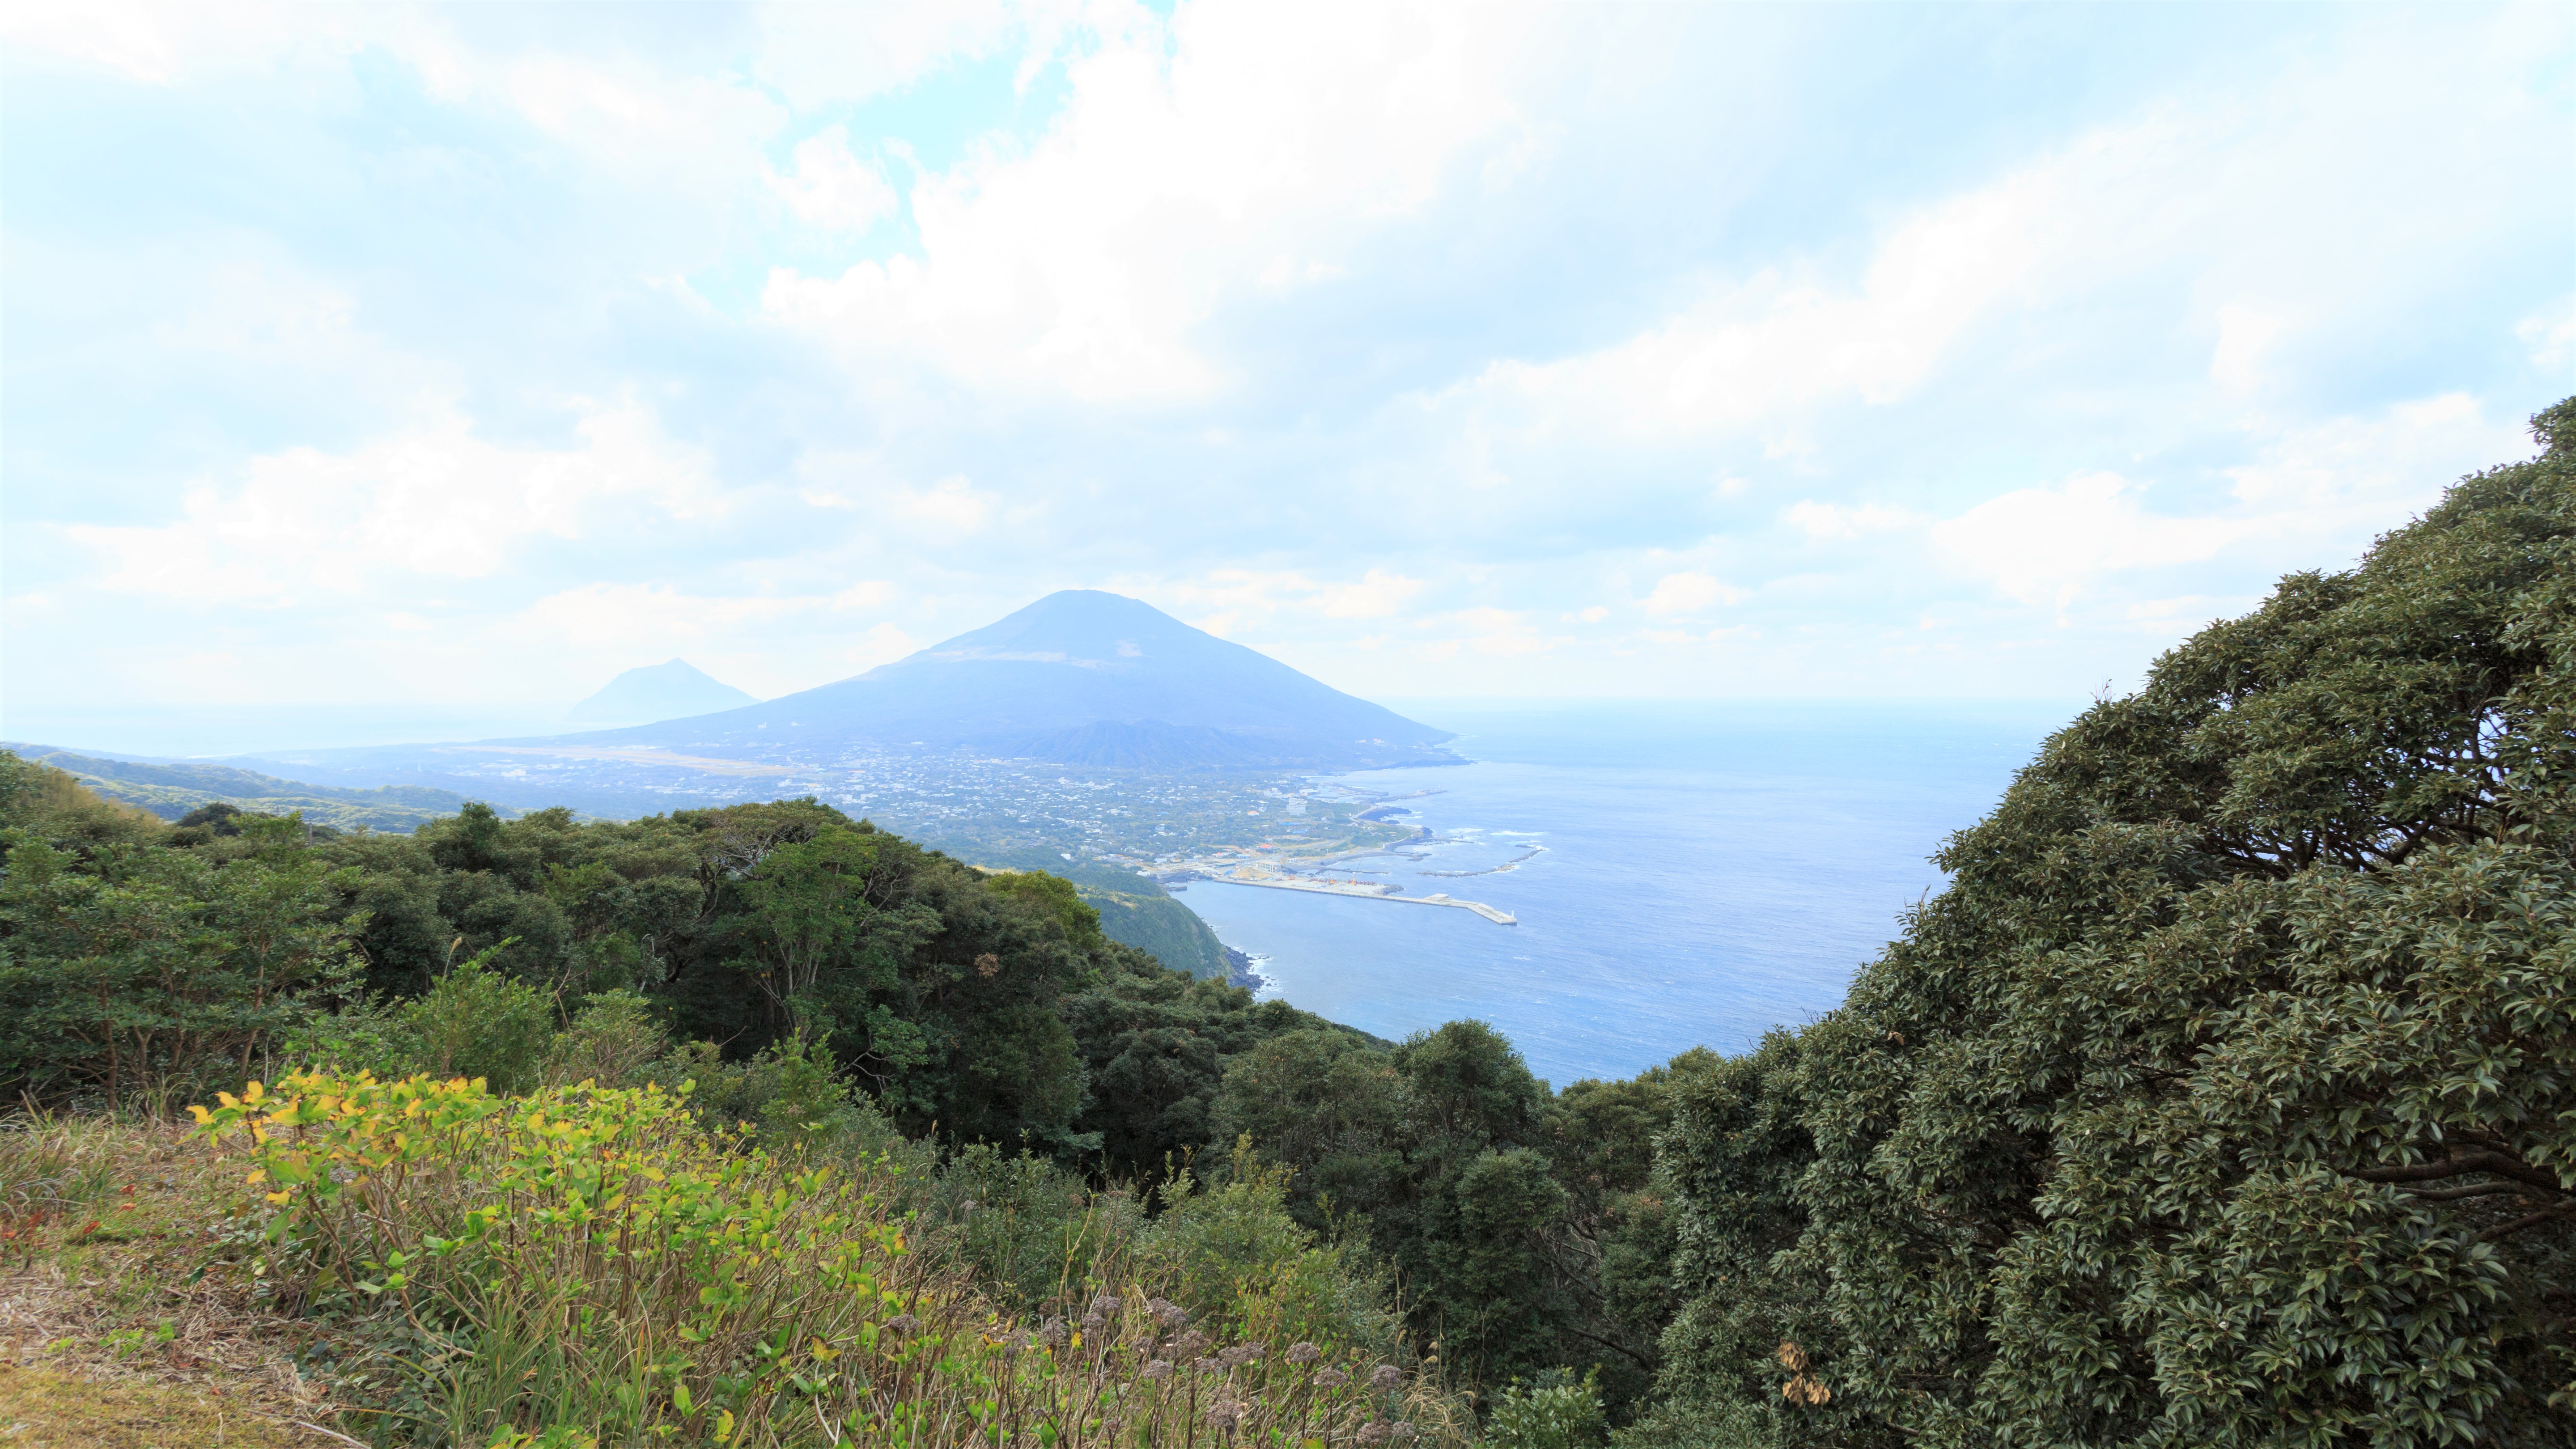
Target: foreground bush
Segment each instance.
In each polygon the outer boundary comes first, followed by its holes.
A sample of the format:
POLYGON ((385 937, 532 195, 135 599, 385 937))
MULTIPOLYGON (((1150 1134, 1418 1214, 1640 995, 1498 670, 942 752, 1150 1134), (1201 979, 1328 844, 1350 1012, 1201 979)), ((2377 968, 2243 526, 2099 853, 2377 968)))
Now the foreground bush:
POLYGON ((197 1110, 203 1133, 246 1165, 259 1273, 314 1311, 372 1322, 388 1349, 370 1370, 384 1414, 378 1441, 481 1446, 518 1434, 595 1435, 604 1443, 1183 1445, 1236 1442, 1367 1445, 1455 1435, 1448 1403, 1360 1344, 1287 1336, 1323 1320, 1297 1310, 1298 1260, 1241 1263, 1236 1311, 1198 1317, 1161 1294, 1187 1277, 1141 1253, 1113 1253, 1036 1315, 1008 1314, 946 1255, 924 1253, 890 1198, 882 1160, 852 1170, 700 1127, 684 1092, 571 1086, 505 1099, 475 1081, 296 1075, 197 1110))

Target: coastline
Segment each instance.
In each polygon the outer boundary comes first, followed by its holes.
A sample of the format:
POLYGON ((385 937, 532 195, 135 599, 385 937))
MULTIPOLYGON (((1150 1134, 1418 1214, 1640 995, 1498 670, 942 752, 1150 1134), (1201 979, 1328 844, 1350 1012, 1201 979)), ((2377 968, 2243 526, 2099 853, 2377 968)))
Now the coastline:
POLYGON ((1258 969, 1271 958, 1251 954, 1230 946, 1224 946, 1223 952, 1229 968, 1228 984, 1252 991, 1257 995, 1276 986, 1276 981, 1258 969))

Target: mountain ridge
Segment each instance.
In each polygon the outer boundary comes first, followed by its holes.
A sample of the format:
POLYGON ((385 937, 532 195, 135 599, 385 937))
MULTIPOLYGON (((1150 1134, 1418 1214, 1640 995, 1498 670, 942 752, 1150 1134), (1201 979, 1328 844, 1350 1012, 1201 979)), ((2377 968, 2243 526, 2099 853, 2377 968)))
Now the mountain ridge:
POLYGON ((965 748, 1059 762, 1146 768, 1369 767, 1453 762, 1457 757, 1439 747, 1453 735, 1345 693, 1253 649, 1210 635, 1138 600, 1091 589, 1052 593, 998 620, 852 677, 754 705, 635 727, 584 733, 585 742, 703 749, 849 744, 965 748))
POLYGON ((617 725, 652 723, 720 711, 757 703, 757 697, 715 679, 677 656, 661 664, 637 667, 621 672, 600 690, 572 706, 565 716, 566 722, 617 725))

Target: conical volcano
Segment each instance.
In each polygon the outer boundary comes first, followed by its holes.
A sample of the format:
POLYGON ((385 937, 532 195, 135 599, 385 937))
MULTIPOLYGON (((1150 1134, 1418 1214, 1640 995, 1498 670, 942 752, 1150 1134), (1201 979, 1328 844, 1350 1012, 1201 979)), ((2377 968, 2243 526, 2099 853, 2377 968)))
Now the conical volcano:
POLYGON ((970 749, 989 754, 1083 765, 1153 769, 1230 766, 1352 768, 1456 760, 1438 745, 1451 735, 1335 689, 1254 650, 1217 638, 1136 600, 1097 590, 1067 590, 1047 596, 1002 619, 857 676, 753 706, 598 737, 699 749, 852 745, 970 749))
POLYGON ((754 703, 756 697, 714 679, 680 658, 674 658, 662 664, 625 670, 601 690, 572 707, 565 719, 578 723, 641 723, 687 717, 754 703))

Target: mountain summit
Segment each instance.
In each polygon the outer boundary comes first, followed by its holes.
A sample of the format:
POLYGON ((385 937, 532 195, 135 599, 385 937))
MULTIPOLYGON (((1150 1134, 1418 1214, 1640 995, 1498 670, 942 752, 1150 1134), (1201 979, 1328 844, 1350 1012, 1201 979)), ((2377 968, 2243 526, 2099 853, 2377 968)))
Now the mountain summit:
POLYGON ((565 718, 574 723, 631 724, 670 720, 756 703, 755 696, 716 680, 678 657, 661 664, 624 670, 598 692, 576 704, 565 718))
POLYGON ((1265 655, 1198 630, 1139 601, 1100 591, 1070 590, 1049 595, 998 621, 857 676, 753 706, 618 733, 638 743, 706 748, 854 743, 971 749, 1077 765, 1144 768, 1255 766, 1359 767, 1452 761, 1438 744, 1452 736, 1330 687, 1265 655))

